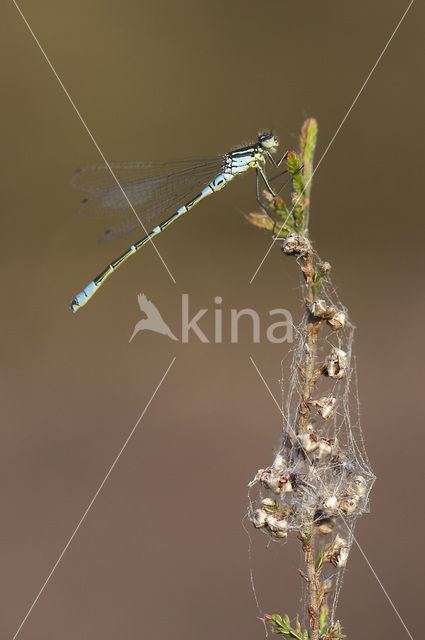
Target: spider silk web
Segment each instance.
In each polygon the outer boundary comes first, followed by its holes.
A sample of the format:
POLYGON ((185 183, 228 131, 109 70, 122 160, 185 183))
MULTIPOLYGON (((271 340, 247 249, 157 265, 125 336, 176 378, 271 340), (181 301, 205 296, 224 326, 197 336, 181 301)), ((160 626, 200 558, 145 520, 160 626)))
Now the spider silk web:
MULTIPOLYGON (((330 278, 326 275, 315 299, 343 314, 345 322, 340 328, 332 327, 324 320, 318 334, 315 368, 327 364, 315 385, 311 398, 319 403, 309 407, 309 428, 301 433, 298 426, 300 401, 303 391, 303 383, 299 368, 306 360, 308 310, 304 315, 299 325, 294 328, 295 341, 290 354, 291 363, 285 380, 281 380, 282 402, 282 430, 271 464, 259 470, 249 485, 249 518, 256 528, 274 542, 284 542, 313 523, 314 534, 311 541, 316 559, 321 548, 324 556, 320 579, 325 593, 323 603, 328 613, 328 623, 331 628, 336 622, 336 609, 353 540, 354 530, 358 518, 369 509, 369 494, 375 479, 366 451, 360 420, 355 358, 352 352, 353 347, 354 327, 349 320, 347 310, 341 302, 330 278)), ((307 583, 300 578, 303 588, 301 618, 307 627, 306 613, 308 604, 307 583)), ((315 264, 321 263, 317 254, 313 253, 315 264)), ((288 578, 295 583, 295 577, 288 571, 288 578)))

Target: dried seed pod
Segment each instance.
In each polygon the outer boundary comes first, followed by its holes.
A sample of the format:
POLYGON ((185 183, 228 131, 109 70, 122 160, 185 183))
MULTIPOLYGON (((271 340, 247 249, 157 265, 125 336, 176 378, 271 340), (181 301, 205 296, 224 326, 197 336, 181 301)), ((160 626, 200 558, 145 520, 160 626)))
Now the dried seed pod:
POLYGON ((277 516, 273 514, 269 514, 267 517, 267 525, 270 529, 274 531, 281 530, 287 530, 287 521, 284 519, 282 519, 277 516))
POLYGON ((344 465, 344 458, 343 451, 342 453, 339 449, 338 451, 334 452, 332 456, 332 461, 331 461, 333 465, 338 466, 344 465))
POLYGON ((272 467, 278 470, 282 470, 286 468, 287 467, 287 463, 282 454, 278 453, 275 457, 272 467))
POLYGON ((295 233, 296 232, 290 232, 286 237, 282 245, 282 251, 287 255, 293 254, 303 256, 308 255, 311 251, 311 247, 310 243, 308 239, 295 233))
POLYGON ((333 347, 330 358, 328 362, 326 372, 329 377, 335 379, 340 379, 344 377, 346 372, 347 364, 347 353, 340 349, 334 348, 333 347))
POLYGON ((286 519, 279 518, 274 515, 269 515, 267 518, 267 525, 270 530, 275 537, 286 538, 287 534, 288 524, 286 519))
POLYGON ((326 261, 326 262, 323 263, 319 265, 320 273, 322 274, 326 274, 330 272, 331 271, 331 267, 330 263, 326 261))
POLYGON ((326 535, 332 532, 333 529, 335 525, 335 518, 331 517, 329 518, 323 519, 318 522, 316 526, 316 532, 320 535, 326 535))
POLYGON ((327 315, 327 311, 329 308, 325 300, 321 299, 317 299, 312 303, 308 307, 311 314, 316 317, 321 318, 325 318, 327 315))
POLYGON ((253 524, 255 528, 261 528, 267 525, 267 519, 268 515, 267 512, 262 509, 256 509, 253 514, 252 521, 253 524))
POLYGON ((277 509, 278 507, 278 505, 276 501, 270 498, 266 497, 267 498, 262 499, 262 505, 266 507, 272 507, 277 509))
POLYGON ((293 491, 293 486, 290 477, 290 475, 285 475, 280 477, 280 481, 279 485, 283 493, 288 493, 293 491))
POLYGON ((361 498, 365 496, 367 489, 367 483, 366 479, 362 476, 361 475, 357 475, 352 482, 353 486, 353 493, 354 493, 361 498))
POLYGON ((346 316, 344 311, 340 310, 338 310, 330 316, 327 320, 328 323, 332 328, 337 329, 343 328, 345 326, 346 316))
POLYGON ((281 539, 286 539, 288 535, 288 533, 284 531, 274 531, 270 533, 272 533, 272 536, 281 539))
POLYGON ((277 469, 272 467, 265 470, 261 470, 257 475, 261 484, 278 495, 282 491, 285 493, 293 491, 293 488, 290 474, 283 473, 282 469, 277 469))
POLYGON ((330 457, 334 452, 337 446, 337 440, 328 438, 320 438, 319 443, 317 454, 318 459, 324 459, 330 457))
POLYGON ((346 566, 349 554, 349 548, 345 548, 340 550, 336 563, 336 565, 339 569, 346 566))
POLYGON ((318 440, 315 434, 310 432, 306 432, 298 435, 298 439, 304 452, 308 454, 316 450, 319 445, 318 440))
POLYGON ((349 552, 349 546, 347 541, 341 535, 337 535, 330 549, 331 554, 330 561, 335 566, 339 568, 345 567, 347 563, 349 552))
POLYGON ((338 511, 338 498, 334 495, 333 495, 326 497, 322 504, 322 510, 324 514, 329 516, 337 513, 338 511))
POLYGON ((339 507, 344 514, 345 515, 349 515, 353 514, 356 510, 358 506, 361 498, 357 495, 353 495, 349 496, 347 495, 342 498, 339 503, 339 507))
POLYGON ((335 397, 330 396, 326 397, 322 397, 315 401, 310 402, 315 406, 316 406, 317 410, 324 420, 328 419, 333 413, 336 401, 335 397))
POLYGON ((276 494, 279 494, 281 490, 280 487, 279 483, 280 479, 278 474, 269 474, 267 482, 262 483, 276 494))
POLYGON ((278 470, 271 468, 272 469, 260 470, 258 475, 260 483, 266 488, 272 491, 277 494, 281 493, 280 492, 279 479, 280 481, 280 473, 278 470))

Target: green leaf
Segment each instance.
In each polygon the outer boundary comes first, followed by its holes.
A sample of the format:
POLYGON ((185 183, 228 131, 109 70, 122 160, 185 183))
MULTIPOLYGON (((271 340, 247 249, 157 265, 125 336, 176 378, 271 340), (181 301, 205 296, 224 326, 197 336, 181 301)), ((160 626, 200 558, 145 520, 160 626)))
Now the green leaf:
POLYGON ((337 639, 342 639, 348 637, 342 633, 342 629, 340 623, 338 623, 337 626, 336 630, 334 632, 333 637, 337 639))
POLYGON ((322 281, 326 274, 316 273, 315 273, 313 277, 313 282, 312 289, 313 297, 315 297, 322 283, 322 281))
POLYGON ((305 527, 303 532, 306 539, 309 543, 311 541, 312 537, 313 534, 306 528, 305 527))
POLYGON ((274 210, 280 217, 284 218, 290 216, 290 213, 283 199, 283 198, 279 197, 279 196, 274 198, 270 201, 270 205, 272 205, 274 210))
POLYGON ((290 226, 286 224, 287 225, 278 225, 276 231, 276 237, 284 239, 285 238, 293 231, 294 231, 294 227, 290 226))
MULTIPOLYGON (((327 636, 329 639, 331 638, 336 640, 340 640, 348 637, 342 633, 342 629, 339 621, 334 628, 330 629, 326 621, 322 624, 320 624, 320 629, 321 635, 327 636)), ((322 622, 322 611, 320 619, 322 622)), ((322 610, 323 612, 323 607, 322 610)), ((327 618, 327 614, 326 615, 327 618)))
POLYGON ((271 217, 264 213, 250 213, 247 217, 248 221, 256 227, 272 231, 274 226, 274 222, 271 217))
POLYGON ((295 623, 295 628, 291 628, 291 623, 288 614, 285 614, 283 618, 277 614, 272 615, 266 615, 265 618, 273 627, 273 633, 283 635, 285 638, 297 640, 308 640, 308 631, 306 630, 302 633, 300 624, 298 618, 295 623))
POLYGON ((321 568, 323 564, 323 560, 324 554, 323 549, 320 549, 318 554, 318 558, 315 567, 315 571, 318 572, 321 568))
POLYGON ((287 167, 290 174, 292 178, 292 183, 294 191, 301 192, 303 188, 302 161, 295 151, 288 152, 287 161, 287 167))
POLYGON ((304 166, 303 171, 305 194, 308 199, 311 187, 311 179, 313 171, 313 159, 317 140, 318 128, 317 121, 313 118, 309 118, 304 123, 301 131, 300 140, 300 151, 301 161, 304 166))
POLYGON ((266 512, 269 513, 276 513, 276 510, 277 512, 279 508, 277 505, 271 506, 273 505, 263 505, 262 509, 266 512))
POLYGON ((319 627, 322 634, 326 633, 327 629, 328 629, 327 624, 327 620, 328 616, 326 608, 323 605, 320 612, 319 623, 319 627))

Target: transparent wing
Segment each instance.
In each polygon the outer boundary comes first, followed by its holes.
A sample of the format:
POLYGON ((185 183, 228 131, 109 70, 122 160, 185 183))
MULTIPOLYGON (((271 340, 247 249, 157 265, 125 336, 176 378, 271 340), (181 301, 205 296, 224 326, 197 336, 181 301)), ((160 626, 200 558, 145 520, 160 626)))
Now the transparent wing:
MULTIPOLYGON (((167 163, 141 162, 111 163, 111 166, 119 182, 143 224, 170 209, 182 206, 198 187, 204 186, 220 172, 223 166, 223 156, 210 159, 201 158, 167 163)), ((140 227, 140 221, 134 214, 125 196, 117 184, 108 168, 104 165, 91 165, 76 170, 71 180, 72 186, 90 195, 81 202, 79 211, 84 217, 95 218, 108 218, 130 212, 132 213, 107 229, 98 241, 104 242, 121 237, 140 227)))

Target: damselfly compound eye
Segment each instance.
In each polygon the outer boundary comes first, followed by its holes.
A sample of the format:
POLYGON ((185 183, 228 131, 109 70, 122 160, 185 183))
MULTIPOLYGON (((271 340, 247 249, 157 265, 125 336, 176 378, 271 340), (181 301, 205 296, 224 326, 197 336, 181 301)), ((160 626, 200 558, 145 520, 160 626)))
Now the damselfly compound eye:
POLYGON ((259 141, 262 147, 267 150, 272 151, 276 150, 279 144, 278 138, 271 133, 265 133, 259 135, 259 141))

